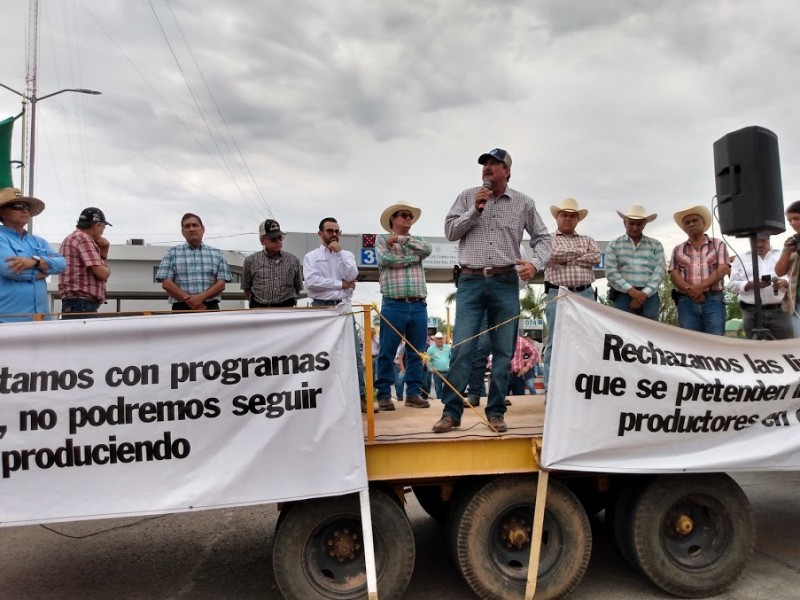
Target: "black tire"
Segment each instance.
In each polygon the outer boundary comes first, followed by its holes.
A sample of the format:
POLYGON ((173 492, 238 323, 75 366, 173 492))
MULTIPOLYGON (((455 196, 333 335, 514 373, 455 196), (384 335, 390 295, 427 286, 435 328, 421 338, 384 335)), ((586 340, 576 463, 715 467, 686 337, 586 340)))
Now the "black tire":
MULTIPOLYGON (((505 600, 524 597, 527 580, 534 507, 537 484, 536 475, 498 477, 480 488, 465 507, 458 526, 457 547, 458 562, 463 576, 474 592, 484 600, 505 600)), ((579 501, 569 489, 554 479, 549 486, 546 504, 536 594, 537 600, 560 598, 572 591, 579 583, 586 570, 591 552, 591 530, 588 518, 579 501)))
POLYGON ((411 487, 416 498, 420 505, 427 514, 435 520, 441 522, 444 520, 449 502, 444 501, 441 496, 441 487, 437 485, 423 486, 416 485, 411 487))
POLYGON ((656 478, 642 491, 636 507, 634 521, 634 538, 637 557, 642 571, 655 585, 672 594, 686 598, 697 598, 718 594, 728 588, 743 572, 754 551, 755 545, 755 525, 751 506, 745 494, 734 480, 724 473, 660 476, 656 478))
POLYGON ((620 555, 630 567, 637 571, 641 570, 638 560, 634 540, 633 526, 635 511, 639 498, 644 487, 651 481, 651 477, 631 476, 618 481, 619 486, 614 496, 613 501, 607 509, 606 516, 609 530, 620 555))
MULTIPOLYGON (((358 495, 351 495, 298 502, 287 512, 275 535, 273 554, 273 566, 277 583, 286 600, 328 599, 333 600, 363 600, 367 598, 366 571, 358 495)), ((412 529, 405 513, 396 501, 383 492, 372 489, 370 497, 379 598, 394 600, 401 599, 411 579, 415 558, 415 547, 412 529)))
POLYGON ((450 555, 459 571, 461 570, 458 560, 457 546, 458 526, 465 509, 472 501, 475 493, 490 480, 483 478, 473 478, 461 482, 454 490, 452 498, 447 507, 443 524, 444 526, 445 543, 450 555))

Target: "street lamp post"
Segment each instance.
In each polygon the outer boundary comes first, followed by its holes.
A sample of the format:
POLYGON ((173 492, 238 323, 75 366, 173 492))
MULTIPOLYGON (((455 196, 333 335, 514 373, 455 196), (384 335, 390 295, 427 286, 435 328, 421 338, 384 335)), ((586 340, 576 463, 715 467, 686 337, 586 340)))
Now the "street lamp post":
MULTIPOLYGON (((24 155, 23 160, 23 192, 28 196, 33 196, 34 192, 35 141, 37 102, 67 92, 71 92, 92 95, 99 95, 103 92, 81 88, 68 88, 38 97, 35 93, 22 93, 0 82, 1 87, 21 97, 23 101, 23 151, 24 155)), ((32 232, 32 221, 29 225, 29 232, 32 232)))

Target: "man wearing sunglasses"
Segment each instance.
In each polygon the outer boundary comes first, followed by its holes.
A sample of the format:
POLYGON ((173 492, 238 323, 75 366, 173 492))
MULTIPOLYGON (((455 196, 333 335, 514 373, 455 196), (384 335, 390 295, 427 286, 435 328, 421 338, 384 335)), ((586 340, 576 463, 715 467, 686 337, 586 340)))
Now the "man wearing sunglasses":
POLYGON ((241 286, 251 308, 274 307, 294 307, 303 286, 302 269, 299 259, 293 254, 283 251, 283 241, 286 234, 281 231, 279 223, 272 219, 267 219, 259 225, 260 241, 263 247, 263 251, 252 254, 245 259, 241 286))
POLYGON ((67 265, 63 256, 51 250, 47 241, 40 237, 29 234, 26 230, 32 216, 40 215, 46 205, 39 199, 25 196, 16 188, 0 188, 0 262, 0 322, 31 321, 34 314, 49 314, 49 305, 45 280, 48 275, 62 273, 67 265))
MULTIPOLYGON (((303 274, 308 294, 312 301, 312 306, 334 306, 343 302, 350 303, 356 284, 358 269, 354 253, 342 249, 340 242, 341 230, 335 218, 327 217, 320 221, 318 235, 321 240, 321 245, 304 256, 303 265, 303 274)), ((358 383, 362 412, 366 412, 366 392, 363 363, 357 331, 353 320, 358 383)))
POLYGON ((426 303, 427 289, 422 261, 431 254, 431 245, 425 239, 410 235, 411 226, 420 218, 421 209, 404 204, 393 204, 383 211, 380 220, 382 226, 388 233, 377 236, 375 245, 379 272, 380 289, 383 296, 381 314, 386 323, 382 323, 380 329, 380 350, 376 383, 378 403, 381 411, 395 411, 390 394, 391 386, 394 380, 393 360, 402 336, 406 341, 404 384, 406 389, 405 406, 415 408, 429 408, 429 401, 421 398, 421 390, 423 382, 423 367, 420 354, 427 351, 427 310, 426 303))
POLYGON ((499 433, 507 431, 505 399, 517 332, 519 312, 519 278, 527 282, 547 265, 552 241, 533 200, 526 195, 509 187, 512 160, 509 153, 500 147, 478 156, 483 185, 466 189, 456 199, 445 218, 445 234, 449 241, 457 242, 460 274, 457 284, 456 317, 452 352, 448 378, 453 387, 446 386, 443 393, 444 408, 442 417, 433 427, 434 433, 445 433, 460 425, 464 408, 463 401, 453 390, 464 390, 467 386, 484 314, 488 316, 489 335, 493 360, 489 393, 485 414, 491 427, 499 433), (531 236, 532 257, 529 261, 522 258, 520 248, 524 231, 531 236))

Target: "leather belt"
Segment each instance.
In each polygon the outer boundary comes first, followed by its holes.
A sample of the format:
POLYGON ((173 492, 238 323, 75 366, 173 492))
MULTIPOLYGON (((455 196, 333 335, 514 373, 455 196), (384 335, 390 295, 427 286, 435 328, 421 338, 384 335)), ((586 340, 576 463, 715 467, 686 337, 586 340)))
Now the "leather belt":
MULTIPOLYGON (((762 303, 760 307, 764 310, 772 310, 781 308, 781 305, 776 303, 766 304, 762 303)), ((747 303, 740 301, 739 304, 741 309, 746 310, 755 310, 755 305, 747 303)))
POLYGON ((314 302, 320 305, 324 305, 331 306, 337 305, 343 301, 340 299, 312 299, 312 302, 314 302))
POLYGON ((482 275, 486 277, 490 277, 515 270, 515 265, 507 265, 509 266, 495 267, 475 268, 471 268, 463 266, 460 267, 460 273, 463 275, 482 275))
POLYGON ((424 297, 402 297, 400 298, 388 298, 391 300, 399 302, 414 303, 419 302, 423 302, 427 299, 424 297))
POLYGON ((545 294, 551 289, 557 289, 560 287, 564 287, 568 290, 572 292, 581 292, 591 287, 590 284, 579 286, 570 287, 568 286, 560 286, 546 281, 544 282, 545 290, 545 294))

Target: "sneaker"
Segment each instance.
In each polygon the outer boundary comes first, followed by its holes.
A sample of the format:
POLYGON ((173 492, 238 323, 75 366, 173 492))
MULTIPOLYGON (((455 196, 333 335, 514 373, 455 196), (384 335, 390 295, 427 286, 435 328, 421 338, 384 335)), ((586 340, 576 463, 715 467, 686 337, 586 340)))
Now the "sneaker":
POLYGON ((432 429, 436 433, 443 433, 451 431, 452 429, 460 427, 460 421, 457 421, 452 417, 448 415, 444 415, 440 420, 436 422, 432 429))
POLYGON ((418 396, 408 396, 405 401, 405 406, 415 408, 429 408, 430 405, 428 400, 425 400, 418 396))
POLYGON ((476 395, 469 395, 468 394, 467 399, 464 403, 465 406, 469 406, 478 407, 480 404, 480 397, 476 395))
POLYGON ((381 411, 394 411, 395 407, 390 397, 378 398, 378 406, 381 411))
POLYGON ((505 399, 504 401, 504 405, 507 406, 511 406, 512 404, 510 400, 509 399, 505 399))
POLYGON ((503 433, 507 431, 507 426, 502 416, 491 416, 488 420, 490 426, 497 430, 498 432, 503 433))

